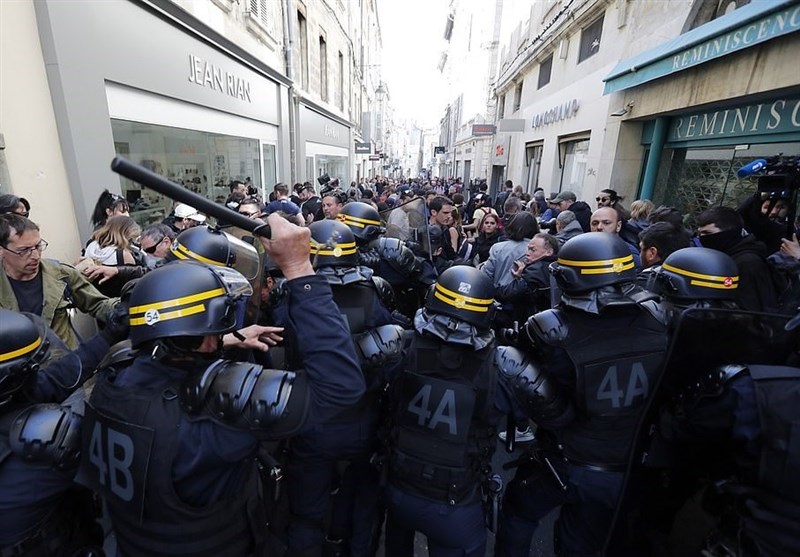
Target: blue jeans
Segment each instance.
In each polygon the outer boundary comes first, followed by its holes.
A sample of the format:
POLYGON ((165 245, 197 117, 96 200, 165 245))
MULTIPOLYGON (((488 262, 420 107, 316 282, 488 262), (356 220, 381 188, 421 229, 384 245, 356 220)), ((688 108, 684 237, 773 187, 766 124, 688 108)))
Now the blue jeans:
POLYGON ((486 549, 486 532, 484 515, 480 501, 463 505, 450 505, 443 503, 438 503, 406 493, 389 485, 386 490, 386 502, 388 510, 385 541, 385 557, 413 557, 414 553, 413 543, 415 530, 427 536, 429 557, 483 557, 486 549))
POLYGON ((573 465, 555 459, 551 462, 568 489, 561 489, 549 469, 542 465, 518 467, 515 477, 507 486, 496 540, 495 557, 528 557, 533 536, 540 520, 554 509, 560 507, 559 517, 556 523, 554 546, 558 555, 573 557, 599 556, 610 528, 622 485, 624 474, 620 472, 600 472, 573 465))

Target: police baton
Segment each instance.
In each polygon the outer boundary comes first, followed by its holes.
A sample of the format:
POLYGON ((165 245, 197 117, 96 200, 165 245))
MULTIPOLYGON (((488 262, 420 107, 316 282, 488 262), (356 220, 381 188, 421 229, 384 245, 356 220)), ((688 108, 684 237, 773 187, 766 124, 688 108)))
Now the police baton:
POLYGON ((201 212, 213 217, 219 221, 224 221, 253 234, 267 239, 271 238, 271 230, 268 224, 253 220, 234 211, 222 205, 218 204, 175 183, 170 181, 142 166, 133 163, 121 157, 116 157, 112 160, 111 167, 113 171, 174 200, 189 205, 201 212))

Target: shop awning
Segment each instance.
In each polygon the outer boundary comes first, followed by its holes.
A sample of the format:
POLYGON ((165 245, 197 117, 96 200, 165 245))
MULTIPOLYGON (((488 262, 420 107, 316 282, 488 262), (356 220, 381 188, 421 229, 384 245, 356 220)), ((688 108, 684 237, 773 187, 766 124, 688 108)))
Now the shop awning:
POLYGON ((629 88, 694 67, 701 64, 793 32, 800 31, 800 0, 753 0, 751 3, 679 36, 668 42, 619 63, 605 79, 604 95, 629 88))

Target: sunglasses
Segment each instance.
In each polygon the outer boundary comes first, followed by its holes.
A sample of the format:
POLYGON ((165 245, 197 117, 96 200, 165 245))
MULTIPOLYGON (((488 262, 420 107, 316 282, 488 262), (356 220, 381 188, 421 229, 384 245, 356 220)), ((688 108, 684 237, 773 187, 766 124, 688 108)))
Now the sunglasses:
POLYGON ((166 237, 163 237, 160 239, 152 245, 146 248, 142 248, 144 252, 148 254, 153 255, 157 249, 159 245, 164 239, 166 237))

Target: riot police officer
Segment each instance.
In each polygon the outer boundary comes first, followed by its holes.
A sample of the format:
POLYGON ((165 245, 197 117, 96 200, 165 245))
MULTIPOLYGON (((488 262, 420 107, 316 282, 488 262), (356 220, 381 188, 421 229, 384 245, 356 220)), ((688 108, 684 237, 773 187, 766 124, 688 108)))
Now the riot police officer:
MULTIPOLYGON (((569 240, 562 248, 550 268, 563 294, 558 307, 533 315, 524 326, 523 336, 534 356, 541 364, 543 375, 559 385, 551 395, 566 402, 566 408, 556 413, 532 407, 529 416, 539 424, 538 439, 527 462, 519 466, 506 492, 495 554, 502 557, 528 555, 533 534, 540 519, 554 509, 561 507, 556 529, 556 546, 562 555, 589 555, 601 552, 622 484, 629 450, 638 422, 651 394, 651 387, 658 377, 665 356, 667 330, 662 312, 652 300, 653 295, 634 285, 636 274, 633 259, 626 245, 617 236, 601 233, 586 233, 569 240)), ((519 389, 527 401, 537 401, 519 389)))
POLYGON ((106 504, 121 554, 128 556, 223 555, 240 556, 259 554, 265 531, 257 498, 255 456, 261 440, 292 435, 327 419, 360 399, 365 386, 345 324, 334 305, 328 284, 314 273, 308 259, 309 232, 274 215, 268 217, 273 239, 261 241, 287 278, 285 301, 292 325, 303 332, 298 348, 304 356, 305 371, 289 372, 265 369, 254 364, 216 359, 220 346, 220 336, 236 329, 236 300, 252 293, 246 279, 233 269, 193 262, 172 262, 144 276, 133 290, 130 302, 130 340, 137 353, 132 361, 119 363, 102 372, 87 403, 81 471, 82 480, 100 493, 106 504))
POLYGON ((786 331, 787 317, 736 310, 735 302, 739 280, 736 263, 727 255, 715 250, 693 247, 676 251, 665 260, 655 279, 664 299, 675 308, 676 331, 664 375, 632 460, 636 467, 631 472, 608 548, 615 554, 627 554, 781 556, 800 554, 800 492, 795 478, 800 471, 796 456, 800 450, 789 431, 800 417, 795 401, 800 393, 800 369, 786 365, 796 345, 796 334, 786 331), (631 516, 641 519, 632 523, 631 516))
MULTIPOLYGON (((321 555, 323 544, 331 555, 370 556, 376 537, 378 494, 378 477, 370 463, 375 447, 383 372, 361 356, 361 363, 367 385, 367 392, 355 405, 291 440, 287 473, 290 516, 288 531, 288 550, 290 555, 301 557, 321 555), (324 544, 323 538, 329 495, 336 488, 338 492, 332 503, 334 508, 324 544)), ((391 287, 382 279, 373 275, 372 269, 359 265, 355 237, 348 226, 335 220, 324 220, 309 224, 311 235, 310 257, 317 274, 331 286, 334 300, 348 327, 358 354, 363 355, 358 346, 359 339, 381 333, 383 326, 393 333, 392 318, 383 301, 391 303, 391 287)), ((281 303, 274 310, 277 324, 285 322, 281 303)), ((295 365, 302 365, 296 354, 289 353, 286 358, 295 365)), ((308 331, 296 330, 296 335, 308 335, 308 331)))
MULTIPOLYGON (((559 414, 558 401, 547 395, 551 388, 547 380, 513 347, 496 347, 492 321, 496 310, 491 279, 472 266, 453 266, 442 273, 426 298, 425 307, 415 313, 413 343, 403 354, 402 372, 391 378, 389 421, 387 428, 385 467, 387 477, 386 500, 388 511, 386 530, 386 557, 410 557, 413 553, 414 531, 426 534, 431 557, 484 555, 486 542, 485 520, 497 512, 498 478, 492 478, 490 463, 496 446, 495 432, 501 417, 513 411, 518 418, 524 416, 521 405, 515 404, 510 385, 519 385, 542 406, 559 414)), ((388 345, 401 348, 400 340, 388 345)))
POLYGON ((344 205, 337 217, 352 230, 358 249, 360 264, 373 268, 377 275, 389 282, 395 291, 398 310, 411 317, 419 307, 421 299, 419 293, 425 291, 435 282, 437 273, 430 261, 417 256, 406 243, 396 238, 383 237, 384 230, 378 211, 368 204, 361 202, 351 202, 344 205))
POLYGON ((89 377, 108 349, 110 341, 116 341, 121 329, 110 321, 102 333, 83 343, 72 353, 38 316, 0 309, 0 551, 2 555, 71 556, 79 549, 102 544, 102 533, 96 533, 90 494, 73 483, 80 449, 80 397, 67 397, 89 377))

